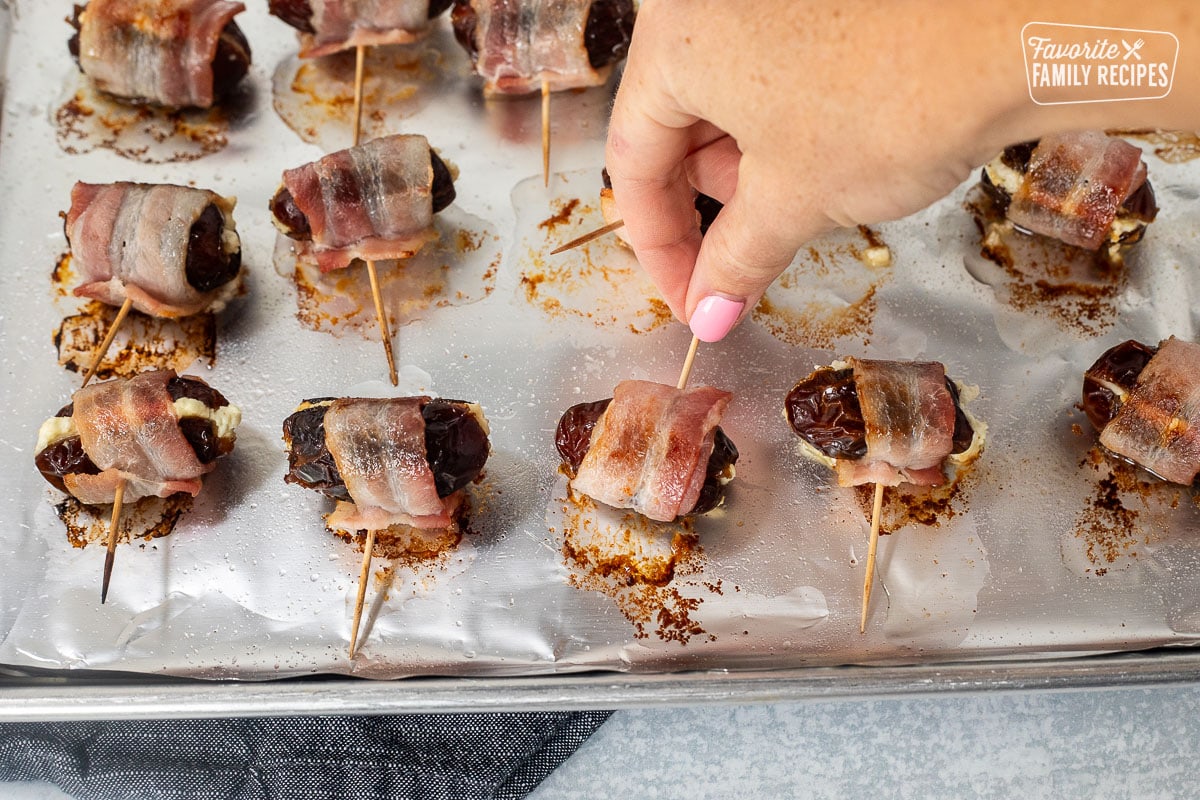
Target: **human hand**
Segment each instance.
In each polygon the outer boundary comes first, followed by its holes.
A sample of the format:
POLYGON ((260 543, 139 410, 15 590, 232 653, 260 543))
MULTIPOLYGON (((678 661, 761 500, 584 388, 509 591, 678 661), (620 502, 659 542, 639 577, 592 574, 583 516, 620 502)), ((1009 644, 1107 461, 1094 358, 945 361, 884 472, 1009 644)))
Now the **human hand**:
MULTIPOLYGON (((797 0, 646 0, 640 10, 629 57, 610 121, 606 164, 630 245, 672 309, 704 341, 720 340, 752 307, 804 243, 836 227, 879 222, 912 214, 947 194, 1005 145, 1072 127, 1099 127, 1123 113, 1109 104, 1042 109, 1029 101, 1018 35, 1023 23, 1035 18, 1040 4, 1013 0, 999 8, 969 3, 797 0), (726 205, 702 242, 692 206, 693 187, 726 205)), ((1096 11, 1104 2, 1089 6, 1098 24, 1117 24, 1096 11)))

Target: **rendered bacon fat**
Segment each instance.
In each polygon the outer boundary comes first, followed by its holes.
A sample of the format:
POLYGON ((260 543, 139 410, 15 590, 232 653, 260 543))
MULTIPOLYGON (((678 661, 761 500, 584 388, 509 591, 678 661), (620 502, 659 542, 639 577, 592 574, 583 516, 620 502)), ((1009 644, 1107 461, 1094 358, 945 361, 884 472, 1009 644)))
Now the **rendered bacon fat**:
POLYGON ((446 0, 340 0, 269 0, 270 12, 301 32, 300 56, 304 58, 319 57, 355 47, 411 43, 424 37, 429 31, 429 21, 448 8, 446 0))
POLYGON ((328 155, 317 161, 284 172, 283 185, 271 203, 278 228, 301 243, 301 257, 312 257, 323 272, 346 267, 355 259, 378 260, 413 257, 432 237, 435 176, 428 141, 420 135, 393 135, 328 155))
POLYGON ((477 407, 467 403, 422 397, 381 399, 331 399, 307 401, 284 422, 284 437, 289 449, 289 472, 284 480, 320 491, 340 502, 328 521, 330 527, 349 531, 381 530, 397 523, 425 529, 447 528, 455 524, 462 498, 462 489, 480 476, 489 452, 486 423, 477 407))
POLYGON ((606 82, 613 63, 624 57, 632 30, 634 17, 633 3, 626 0, 457 0, 453 13, 456 35, 471 56, 477 72, 485 79, 485 95, 517 95, 540 91, 544 77, 553 91, 602 85, 606 82))
POLYGON ((1108 240, 1119 210, 1146 181, 1147 170, 1139 149, 1118 138, 1110 137, 1099 131, 1084 131, 1043 137, 1033 150, 1022 181, 1012 196, 1006 215, 1012 222, 1029 231, 1058 239, 1066 243, 1095 251, 1108 240))
POLYGON ((126 501, 148 496, 166 497, 182 491, 195 496, 201 489, 201 476, 214 469, 216 459, 232 450, 241 412, 198 378, 181 378, 170 370, 143 373, 130 379, 120 379, 91 385, 76 392, 70 406, 42 427, 36 461, 46 478, 85 504, 111 503, 118 483, 124 480, 126 501))
POLYGON ((613 507, 628 508, 657 521, 670 521, 694 511, 703 491, 720 419, 733 395, 710 386, 683 390, 647 381, 623 381, 614 390, 614 396, 592 428, 586 451, 571 482, 574 490, 613 507))
POLYGON ((982 423, 972 423, 960 407, 957 387, 946 378, 942 364, 935 362, 909 362, 848 359, 848 363, 819 369, 793 387, 784 404, 790 426, 837 475, 839 485, 848 486, 872 483, 895 485, 905 482, 921 485, 940 485, 946 482, 945 461, 962 459, 982 446, 982 423))
POLYGON ((1106 352, 1085 374, 1084 406, 1093 422, 1101 430, 1100 443, 1109 451, 1144 468, 1167 481, 1183 484, 1194 484, 1200 469, 1200 345, 1171 337, 1154 350, 1134 342, 1127 342, 1106 352))
POLYGON ((234 202, 210 191, 166 184, 154 185, 123 182, 99 185, 79 182, 73 187, 65 228, 74 264, 83 281, 74 291, 75 295, 93 298, 111 305, 121 305, 128 296, 139 311, 161 317, 182 317, 208 310, 218 310, 239 289, 240 243, 232 217, 234 202))
POLYGON ((81 68, 101 90, 125 99, 174 107, 211 107, 216 99, 244 76, 250 61, 249 47, 232 19, 246 7, 241 3, 222 0, 91 0, 78 14, 79 32, 77 45, 72 44, 81 68))

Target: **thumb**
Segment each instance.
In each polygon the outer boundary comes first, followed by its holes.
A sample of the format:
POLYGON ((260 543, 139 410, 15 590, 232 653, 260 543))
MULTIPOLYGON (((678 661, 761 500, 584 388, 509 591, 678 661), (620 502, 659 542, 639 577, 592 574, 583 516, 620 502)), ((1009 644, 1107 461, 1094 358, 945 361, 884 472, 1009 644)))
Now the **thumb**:
POLYGON ((689 284, 686 301, 687 319, 694 335, 702 341, 713 342, 720 340, 754 307, 772 281, 786 269, 803 243, 837 227, 820 212, 797 213, 794 205, 785 211, 782 204, 763 200, 760 192, 747 190, 747 186, 765 186, 765 182, 746 181, 744 162, 735 193, 719 214, 705 236, 689 284))

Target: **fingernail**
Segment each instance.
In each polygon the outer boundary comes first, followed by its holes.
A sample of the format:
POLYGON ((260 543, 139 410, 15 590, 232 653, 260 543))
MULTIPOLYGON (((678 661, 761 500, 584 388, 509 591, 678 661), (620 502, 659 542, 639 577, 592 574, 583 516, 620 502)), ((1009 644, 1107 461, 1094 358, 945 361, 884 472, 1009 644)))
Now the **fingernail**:
POLYGON ((689 322, 692 333, 700 340, 706 342, 715 342, 727 335, 734 326, 740 316, 745 304, 745 300, 737 300, 715 295, 711 295, 701 300, 692 315, 689 322))

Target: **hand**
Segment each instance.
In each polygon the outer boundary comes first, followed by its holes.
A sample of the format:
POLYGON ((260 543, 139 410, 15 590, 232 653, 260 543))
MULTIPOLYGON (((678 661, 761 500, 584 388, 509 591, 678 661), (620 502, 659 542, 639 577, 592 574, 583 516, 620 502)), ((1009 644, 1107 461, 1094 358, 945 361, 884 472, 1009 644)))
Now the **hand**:
MULTIPOLYGON (((834 228, 894 219, 915 212, 946 195, 1004 146, 1060 129, 1103 126, 1101 121, 1150 113, 1144 103, 1035 107, 1029 100, 1019 37, 1022 24, 1037 17, 1039 3, 1012 0, 1005 5, 883 0, 646 0, 640 10, 629 56, 610 122, 606 163, 629 243, 673 310, 704 341, 717 341, 747 314, 804 243, 834 228), (702 242, 692 207, 693 187, 726 204, 702 242)), ((1094 24, 1118 24, 1112 15, 1094 24)))

